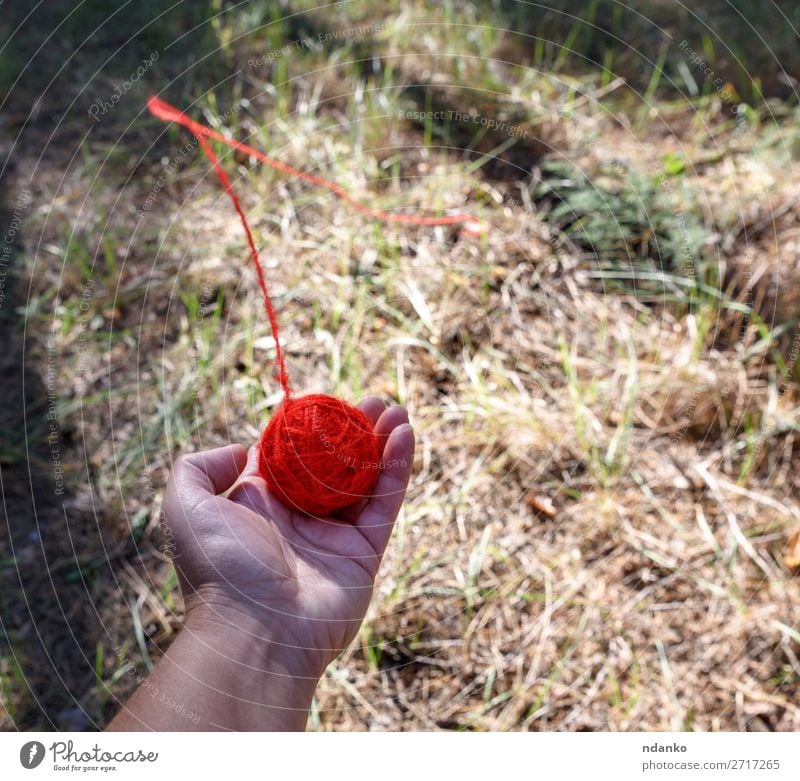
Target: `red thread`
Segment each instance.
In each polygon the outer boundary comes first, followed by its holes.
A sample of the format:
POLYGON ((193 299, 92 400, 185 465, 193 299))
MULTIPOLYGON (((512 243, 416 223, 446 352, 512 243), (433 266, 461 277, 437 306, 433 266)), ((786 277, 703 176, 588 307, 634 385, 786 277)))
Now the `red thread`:
POLYGON ((372 490, 378 475, 379 463, 378 441, 369 420, 362 411, 344 402, 325 395, 308 395, 284 403, 273 416, 262 434, 259 444, 259 468, 271 491, 276 494, 287 507, 318 516, 327 516, 332 512, 352 504, 372 490))
POLYGON ((186 114, 153 95, 147 105, 152 114, 163 121, 180 123, 196 137, 241 220, 257 275, 276 348, 279 381, 284 391, 284 401, 269 422, 259 441, 259 469, 269 488, 288 507, 313 515, 324 516, 353 503, 371 491, 378 477, 379 459, 378 438, 365 414, 346 402, 319 393, 293 400, 280 341, 278 323, 255 242, 244 212, 227 174, 207 140, 211 138, 251 156, 275 169, 329 190, 362 214, 384 221, 428 226, 464 223, 470 233, 482 232, 483 224, 472 215, 460 214, 441 217, 422 217, 387 212, 362 205, 336 183, 310 173, 300 171, 245 144, 229 138, 189 118, 186 114))
POLYGON ((224 136, 216 131, 189 118, 186 114, 157 97, 153 95, 148 101, 148 108, 155 116, 164 121, 173 121, 182 125, 200 140, 204 136, 211 138, 248 155, 279 171, 293 176, 328 190, 353 207, 356 211, 381 221, 427 226, 440 226, 458 224, 471 225, 470 232, 479 233, 483 231, 483 223, 471 214, 460 214, 437 217, 420 217, 415 215, 397 214, 365 206, 360 203, 338 184, 322 177, 306 172, 301 171, 285 163, 269 157, 262 152, 246 144, 224 136))

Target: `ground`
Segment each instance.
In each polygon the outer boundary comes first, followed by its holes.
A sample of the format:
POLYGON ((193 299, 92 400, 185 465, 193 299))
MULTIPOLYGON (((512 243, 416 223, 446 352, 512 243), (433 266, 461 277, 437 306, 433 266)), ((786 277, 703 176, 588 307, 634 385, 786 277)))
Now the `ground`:
POLYGON ((164 485, 177 455, 234 441, 252 444, 280 399, 273 366, 274 350, 239 222, 189 135, 147 116, 145 98, 156 91, 197 118, 292 165, 335 180, 365 205, 424 214, 469 212, 489 228, 482 234, 372 222, 329 193, 217 148, 242 198, 266 263, 294 385, 355 400, 372 393, 408 406, 420 445, 411 488, 359 638, 328 670, 318 690, 309 724, 313 730, 800 730, 800 506, 797 502, 800 321, 797 158, 800 118, 785 83, 771 71, 748 79, 702 40, 688 53, 675 29, 659 64, 645 34, 635 55, 606 46, 599 66, 579 61, 600 46, 585 20, 555 20, 573 41, 543 46, 505 4, 364 2, 318 10, 253 3, 235 12, 223 2, 202 3, 148 26, 158 2, 89 34, 110 12, 99 2, 83 16, 47 19, 39 28, 59 31, 25 71, 36 32, 17 32, 20 84, 5 86, 3 232, 16 225, 0 311, 5 332, 2 478, 8 533, 0 543, 0 725, 7 729, 102 727, 174 637, 182 622, 182 603, 158 521, 164 485), (142 78, 120 88, 150 58, 142 78))

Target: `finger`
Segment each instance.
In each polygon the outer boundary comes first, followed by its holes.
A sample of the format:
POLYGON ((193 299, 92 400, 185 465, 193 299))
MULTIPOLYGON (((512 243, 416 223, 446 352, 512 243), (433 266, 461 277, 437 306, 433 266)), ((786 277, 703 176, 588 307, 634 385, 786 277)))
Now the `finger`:
POLYGON ((279 521, 288 517, 289 511, 276 497, 268 491, 263 480, 257 477, 243 477, 231 490, 227 496, 230 501, 242 506, 246 507, 266 519, 279 521))
POLYGON ((269 493, 266 483, 261 474, 259 464, 260 456, 258 442, 247 450, 247 462, 237 481, 227 494, 228 499, 238 504, 248 507, 264 517, 274 520, 278 520, 287 516, 287 510, 276 497, 269 493))
POLYGON ((370 396, 363 399, 357 406, 368 418, 373 427, 375 427, 381 415, 386 409, 387 405, 385 401, 378 397, 374 396, 370 396))
MULTIPOLYGON (((392 406, 387 409, 384 404, 383 412, 375 425, 375 431, 378 437, 378 453, 383 455, 391 431, 398 426, 408 422, 408 412, 401 406, 392 406)), ((351 523, 355 522, 368 503, 370 496, 366 496, 349 506, 334 513, 334 517, 351 523)))
POLYGON ((257 443, 248 449, 247 463, 241 475, 242 479, 249 477, 260 477, 261 475, 259 465, 259 447, 257 443))
POLYGON ((415 441, 412 427, 407 423, 402 423, 390 432, 383 454, 381 472, 372 495, 354 524, 371 544, 378 556, 382 555, 388 542, 395 521, 403 502, 412 470, 415 441))
POLYGON ((182 500, 187 499, 193 506, 209 495, 216 495, 224 493, 236 482, 243 470, 247 461, 247 452, 242 445, 235 444, 228 446, 183 456, 176 461, 171 479, 182 500))
POLYGON ((409 422, 409 418, 407 410, 400 406, 392 406, 384 410, 374 428, 379 440, 379 453, 383 454, 386 447, 389 436, 396 427, 409 422))

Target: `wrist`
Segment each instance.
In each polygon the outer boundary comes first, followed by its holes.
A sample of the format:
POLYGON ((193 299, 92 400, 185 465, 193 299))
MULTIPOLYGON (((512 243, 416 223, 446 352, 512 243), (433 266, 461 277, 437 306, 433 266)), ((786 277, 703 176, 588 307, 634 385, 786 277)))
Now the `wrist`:
POLYGON ((242 723, 260 724, 260 730, 283 729, 303 729, 317 684, 324 673, 324 665, 319 665, 313 656, 294 646, 290 639, 274 631, 245 611, 235 608, 201 604, 189 610, 182 635, 189 635, 186 639, 214 670, 217 689, 234 703, 242 723))
POLYGON ((187 608, 185 628, 200 641, 207 643, 211 652, 215 652, 256 672, 260 671, 283 674, 300 682, 306 681, 315 686, 324 673, 326 664, 315 651, 302 647, 279 625, 255 616, 248 611, 229 604, 217 604, 204 601, 187 608))
POLYGON ((305 647, 287 632, 280 623, 226 599, 215 598, 208 594, 201 596, 197 594, 186 602, 186 629, 209 645, 209 649, 253 669, 281 673, 296 679, 309 681, 316 685, 325 672, 327 660, 316 651, 305 647))

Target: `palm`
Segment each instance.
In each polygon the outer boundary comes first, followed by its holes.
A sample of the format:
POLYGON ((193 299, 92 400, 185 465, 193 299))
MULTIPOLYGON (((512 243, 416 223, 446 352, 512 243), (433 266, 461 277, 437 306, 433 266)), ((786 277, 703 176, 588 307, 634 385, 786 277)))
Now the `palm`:
POLYGON ((194 504, 191 513, 186 513, 187 496, 181 497, 186 524, 179 524, 180 536, 177 547, 192 552, 177 563, 185 594, 195 592, 207 603, 217 600, 222 610, 232 604, 256 614, 265 624, 281 629, 281 635, 300 648, 315 651, 329 659, 349 643, 356 632, 368 606, 377 569, 402 498, 413 451, 413 437, 388 437, 406 416, 398 407, 380 414, 384 405, 368 399, 361 406, 374 422, 384 449, 384 461, 402 466, 384 470, 372 498, 346 511, 343 518, 318 519, 288 509, 271 493, 258 473, 255 449, 250 452, 247 464, 226 498, 209 491, 194 504))

